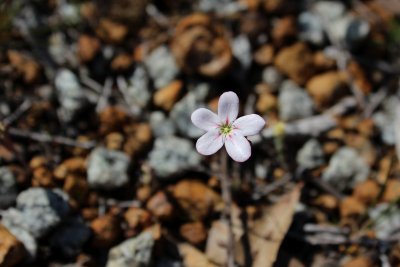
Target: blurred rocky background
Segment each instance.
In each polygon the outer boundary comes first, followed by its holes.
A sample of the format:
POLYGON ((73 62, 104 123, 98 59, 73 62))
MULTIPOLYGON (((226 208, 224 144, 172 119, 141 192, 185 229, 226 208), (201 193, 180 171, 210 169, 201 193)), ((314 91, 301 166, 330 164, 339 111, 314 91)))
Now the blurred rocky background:
POLYGON ((342 266, 349 267, 400 266, 400 83, 400 2, 396 0, 194 0, 2 0, 0 8, 0 266, 106 267, 226 267, 227 226, 221 217, 224 206, 221 195, 218 155, 205 157, 195 152, 195 141, 203 133, 190 122, 191 113, 200 106, 216 110, 218 98, 224 91, 235 91, 241 98, 241 114, 258 113, 266 119, 267 124, 261 135, 252 138, 252 158, 244 164, 229 163, 234 198, 233 215, 236 265, 245 267, 342 266))

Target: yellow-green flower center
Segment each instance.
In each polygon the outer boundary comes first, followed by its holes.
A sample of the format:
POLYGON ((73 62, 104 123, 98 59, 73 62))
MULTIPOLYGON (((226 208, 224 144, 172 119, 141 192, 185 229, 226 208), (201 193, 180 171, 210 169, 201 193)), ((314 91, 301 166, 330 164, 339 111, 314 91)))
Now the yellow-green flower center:
POLYGON ((228 135, 233 129, 233 128, 232 124, 224 124, 220 125, 220 133, 224 135, 228 135))

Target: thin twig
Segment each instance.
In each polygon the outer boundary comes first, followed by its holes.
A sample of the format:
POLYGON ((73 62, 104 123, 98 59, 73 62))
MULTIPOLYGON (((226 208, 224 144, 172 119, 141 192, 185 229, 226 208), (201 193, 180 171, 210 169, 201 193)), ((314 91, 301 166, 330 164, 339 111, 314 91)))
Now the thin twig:
POLYGON ((4 118, 3 123, 4 127, 8 127, 10 125, 15 121, 23 114, 28 110, 31 108, 32 104, 30 100, 25 100, 13 113, 8 116, 9 117, 4 118))
POLYGON ((23 130, 16 128, 10 127, 7 129, 7 133, 11 136, 22 138, 27 138, 38 142, 47 143, 55 143, 57 144, 69 146, 82 148, 86 149, 90 149, 94 147, 96 144, 94 141, 86 142, 77 141, 73 139, 67 137, 59 136, 52 136, 46 133, 31 132, 29 131, 23 130))
POLYGON ((234 238, 232 218, 232 205, 231 186, 231 182, 230 178, 228 174, 228 160, 227 155, 225 151, 221 151, 220 156, 221 154, 221 160, 220 164, 221 168, 221 178, 222 196, 225 204, 224 209, 224 217, 227 222, 228 226, 228 233, 227 256, 227 267, 235 267, 234 258, 234 238))
POLYGON ((107 78, 105 82, 100 96, 99 95, 98 103, 96 107, 96 112, 98 112, 98 113, 104 109, 107 105, 109 96, 110 96, 112 91, 113 81, 111 77, 107 78))

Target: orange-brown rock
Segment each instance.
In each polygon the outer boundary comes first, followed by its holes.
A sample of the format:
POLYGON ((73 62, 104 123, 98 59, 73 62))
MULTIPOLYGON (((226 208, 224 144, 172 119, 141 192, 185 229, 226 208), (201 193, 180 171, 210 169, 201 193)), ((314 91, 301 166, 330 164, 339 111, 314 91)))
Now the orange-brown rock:
POLYGON ((57 166, 53 173, 53 174, 56 179, 63 180, 70 174, 85 175, 86 173, 86 168, 85 159, 81 157, 73 157, 63 161, 60 165, 57 166))
POLYGON ((174 208, 172 204, 170 202, 167 196, 163 191, 159 191, 149 199, 146 206, 149 211, 159 219, 162 220, 168 220, 172 218, 174 212, 174 208))
POLYGON ((212 77, 217 77, 225 73, 230 67, 233 61, 233 56, 229 41, 225 36, 223 27, 206 14, 196 13, 187 16, 180 20, 176 26, 174 35, 171 44, 171 49, 179 66, 188 74, 193 74, 198 73, 205 76, 212 77))
POLYGON ((348 74, 351 79, 353 79, 355 86, 359 89, 366 95, 370 93, 372 89, 372 85, 368 79, 366 74, 359 64, 355 61, 351 61, 347 67, 348 74))
POLYGON ((348 133, 346 136, 345 141, 346 145, 350 147, 354 147, 365 161, 366 162, 372 167, 375 163, 377 159, 377 153, 375 147, 369 139, 362 135, 357 133, 348 133))
POLYGON ((244 4, 247 8, 248 10, 255 11, 257 10, 260 4, 260 0, 239 0, 239 2, 244 4))
POLYGON ((103 40, 110 43, 118 43, 122 42, 128 33, 128 28, 124 25, 120 23, 114 21, 107 18, 102 18, 104 19, 101 19, 99 24, 97 28, 96 29, 96 34, 103 40))
POLYGON ((356 198, 354 197, 346 197, 341 201, 340 206, 340 213, 342 218, 354 217, 355 216, 357 217, 363 215, 366 211, 366 206, 356 198))
POLYGON ((133 156, 134 156, 143 151, 150 144, 153 137, 152 135, 152 131, 149 123, 145 122, 142 123, 132 124, 124 128, 124 130, 127 136, 127 139, 123 147, 123 149, 128 155, 133 156))
POLYGON ((278 105, 277 101, 277 97, 271 93, 267 92, 263 92, 265 93, 260 94, 257 100, 256 105, 256 109, 258 113, 265 114, 269 112, 270 111, 277 110, 278 105))
POLYGON ((328 155, 332 155, 338 150, 340 146, 338 142, 334 141, 328 141, 323 144, 323 148, 324 154, 328 155))
POLYGON ((276 20, 274 25, 273 25, 271 34, 273 42, 276 46, 281 46, 295 37, 297 33, 297 25, 296 18, 292 16, 285 16, 276 20))
POLYGON ((105 141, 106 143, 106 147, 109 149, 116 150, 120 150, 122 147, 124 141, 124 137, 121 133, 117 132, 112 132, 106 136, 106 140, 105 141))
POLYGON ((275 54, 275 51, 273 46, 269 44, 265 44, 256 50, 253 55, 253 58, 256 63, 263 66, 268 65, 273 63, 275 54))
POLYGON ((90 225, 93 233, 92 246, 99 248, 108 248, 116 244, 121 236, 122 230, 120 224, 120 220, 115 216, 107 214, 93 220, 90 225))
POLYGON ((326 55, 323 51, 318 51, 314 53, 314 64, 317 69, 321 71, 325 71, 330 70, 336 67, 336 61, 333 59, 327 56, 326 55))
POLYGON ((151 194, 152 191, 150 186, 146 185, 139 186, 136 192, 136 197, 139 201, 144 202, 145 202, 150 198, 151 194))
POLYGON ((82 205, 86 199, 89 190, 89 186, 88 183, 84 177, 80 177, 76 175, 70 174, 66 177, 63 189, 70 197, 72 202, 74 203, 70 203, 75 207, 79 205, 82 205))
POLYGON ((387 182, 385 189, 385 190, 382 197, 382 201, 387 202, 392 202, 396 201, 400 199, 400 181, 397 179, 389 179, 387 182))
POLYGON ((35 61, 27 56, 24 55, 17 51, 13 50, 9 50, 7 53, 8 59, 11 65, 22 78, 25 83, 30 84, 34 83, 35 82, 40 78, 42 69, 40 65, 35 61))
POLYGON ((268 13, 280 13, 282 12, 291 4, 290 1, 284 0, 264 0, 263 3, 264 10, 268 13))
POLYGON ((27 253, 23 244, 0 223, 0 267, 12 267, 17 265, 23 261, 27 253))
POLYGON ((181 236, 190 243, 196 246, 201 244, 206 240, 207 236, 207 232, 202 222, 194 222, 192 223, 187 223, 182 225, 179 230, 181 236))
POLYGON ((33 171, 32 186, 37 187, 50 187, 54 186, 53 180, 53 176, 51 171, 46 167, 40 167, 38 168, 37 168, 33 171))
POLYGON ((357 126, 357 128, 358 132, 364 136, 369 138, 370 136, 371 138, 374 133, 375 127, 374 121, 370 118, 368 118, 359 122, 359 123, 357 126))
POLYGON ((154 95, 154 103, 156 106, 161 108, 167 111, 170 111, 178 99, 182 90, 183 86, 183 82, 180 80, 175 80, 166 86, 156 91, 154 95))
POLYGON ((132 207, 127 210, 124 214, 124 218, 128 226, 127 234, 128 236, 132 236, 136 235, 143 229, 151 225, 151 214, 146 210, 140 208, 132 207))
POLYGON ((335 210, 338 206, 338 200, 333 196, 328 194, 324 194, 319 196, 318 196, 314 202, 314 204, 326 210, 330 211, 335 210))
POLYGON ((124 53, 118 55, 112 60, 111 65, 111 69, 117 72, 122 72, 126 71, 132 66, 133 62, 133 57, 129 54, 124 53))
POLYGON ((311 95, 318 107, 326 107, 332 104, 340 98, 347 94, 349 92, 345 76, 343 73, 335 71, 330 71, 320 74, 316 75, 309 80, 306 86, 308 93, 311 95))
POLYGON ((280 71, 288 76, 293 80, 300 85, 304 85, 314 73, 315 70, 313 60, 314 60, 312 52, 306 44, 300 42, 285 48, 281 49, 275 58, 275 65, 280 71))
POLYGON ((80 211, 81 214, 85 221, 92 221, 98 217, 98 212, 99 212, 98 208, 93 207, 89 207, 87 208, 82 208, 80 211))
POLYGON ((343 263, 342 267, 371 267, 375 266, 371 260, 371 259, 368 258, 364 256, 361 256, 354 258, 348 261, 344 264, 343 263))
POLYGON ((95 37, 85 34, 84 34, 79 37, 78 42, 78 56, 80 60, 80 61, 84 63, 89 62, 97 55, 100 50, 100 41, 95 37))
POLYGON ((35 169, 37 168, 46 166, 47 162, 48 162, 46 158, 43 156, 36 156, 32 158, 29 163, 29 167, 34 170, 35 169))
POLYGON ((371 203, 376 202, 380 192, 380 188, 378 184, 375 181, 371 180, 367 180, 365 181, 357 184, 354 189, 353 194, 353 196, 363 203, 367 205, 371 203))
POLYGON ((120 108, 113 106, 109 106, 103 109, 100 113, 100 129, 101 133, 106 134, 116 131, 118 132, 128 120, 128 115, 125 111, 120 108))
POLYGON ((173 196, 181 208, 184 210, 188 217, 195 221, 204 219, 206 217, 212 212, 221 201, 219 195, 203 183, 199 181, 186 179, 179 182, 172 188, 172 192, 173 196))

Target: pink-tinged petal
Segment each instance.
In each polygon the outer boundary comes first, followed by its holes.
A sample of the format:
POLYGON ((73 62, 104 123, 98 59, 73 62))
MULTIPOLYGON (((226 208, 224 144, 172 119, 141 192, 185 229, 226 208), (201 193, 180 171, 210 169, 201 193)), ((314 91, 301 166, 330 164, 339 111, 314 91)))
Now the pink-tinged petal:
POLYGON ((230 92, 223 93, 219 99, 218 106, 218 116, 221 121, 225 123, 232 123, 237 117, 239 109, 239 99, 236 93, 230 91, 230 92))
POLYGON ((196 144, 196 148, 199 153, 206 156, 216 153, 223 145, 224 143, 223 135, 217 130, 213 130, 206 133, 197 140, 196 144))
POLYGON ((234 130, 233 132, 226 137, 225 144, 226 149, 230 157, 234 160, 238 162, 243 162, 247 160, 248 160, 251 155, 251 147, 249 141, 238 131, 234 130))
POLYGON ((192 113, 191 118, 192 121, 195 126, 201 129, 208 131, 215 130, 220 122, 220 121, 217 115, 211 111, 207 109, 203 108, 199 108, 192 113))
POLYGON ((260 116, 255 114, 250 114, 252 115, 248 115, 238 118, 233 124, 233 125, 236 129, 240 130, 243 135, 246 136, 256 135, 257 134, 264 128, 265 124, 265 120, 260 116))

